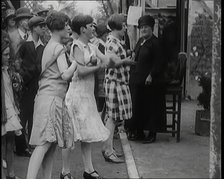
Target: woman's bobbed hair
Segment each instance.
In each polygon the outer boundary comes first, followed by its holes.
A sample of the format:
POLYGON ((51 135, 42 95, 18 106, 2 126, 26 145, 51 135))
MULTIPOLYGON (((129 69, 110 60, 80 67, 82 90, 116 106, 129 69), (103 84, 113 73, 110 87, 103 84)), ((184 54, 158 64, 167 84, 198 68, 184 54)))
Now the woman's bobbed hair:
POLYGON ((53 11, 51 12, 50 12, 46 19, 46 22, 47 26, 51 32, 55 31, 59 31, 64 29, 67 22, 70 26, 71 25, 71 21, 69 17, 65 14, 61 12, 53 11))
POLYGON ((125 16, 122 14, 114 14, 110 16, 108 20, 108 24, 109 28, 113 31, 114 30, 121 30, 123 26, 123 22, 127 21, 126 20, 125 16))
POLYGON ((86 27, 87 24, 91 24, 94 20, 93 19, 90 15, 86 15, 80 14, 76 16, 75 16, 72 21, 71 23, 71 27, 72 31, 73 31, 77 33, 79 35, 81 34, 80 29, 82 27, 86 27))

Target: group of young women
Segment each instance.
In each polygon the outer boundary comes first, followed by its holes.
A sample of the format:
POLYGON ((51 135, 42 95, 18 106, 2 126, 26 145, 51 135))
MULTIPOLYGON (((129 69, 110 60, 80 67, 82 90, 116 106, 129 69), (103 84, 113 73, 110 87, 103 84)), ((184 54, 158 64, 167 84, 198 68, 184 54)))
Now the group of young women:
MULTIPOLYGON (((118 69, 122 67, 123 73, 127 70, 121 66, 123 65, 127 66, 132 64, 130 57, 126 58, 125 52, 123 59, 125 63, 121 62, 121 58, 117 55, 112 53, 104 54, 89 41, 93 38, 94 27, 93 24, 93 18, 88 15, 78 15, 71 21, 64 13, 53 11, 47 16, 46 21, 47 26, 51 32, 51 37, 44 50, 41 63, 42 70, 40 75, 39 88, 35 99, 33 119, 33 125, 29 143, 36 146, 30 158, 27 175, 27 179, 35 179, 41 166, 42 166, 44 179, 50 179, 52 174, 53 162, 56 146, 69 149, 62 152, 68 158, 68 154, 76 141, 80 141, 83 161, 84 165, 84 171, 83 176, 85 179, 96 178, 101 178, 97 171, 95 171, 92 161, 91 152, 91 143, 107 141, 114 131, 105 126, 97 109, 96 101, 94 95, 94 73, 101 69, 118 69), (69 65, 66 58, 66 49, 62 42, 64 38, 69 38, 69 34, 71 30, 79 36, 73 43, 69 60, 69 65)), ((66 170, 60 174, 61 179, 72 178, 68 167, 62 166, 66 170)), ((114 23, 120 23, 122 28, 117 31, 124 31, 123 23, 120 19, 118 22, 113 22, 111 28, 117 30, 113 26, 114 23)), ((108 74, 108 89, 113 89, 110 87, 110 74, 108 74)), ((116 105, 114 109, 118 115, 117 109, 123 107, 116 105)), ((117 121, 123 120, 121 113, 117 121)), ((68 164, 68 161, 65 161, 64 165, 68 164)), ((114 114, 114 110, 109 112, 114 114)), ((130 109, 131 104, 127 105, 130 109)), ((109 100, 111 100, 111 91, 109 100)), ((121 33, 118 37, 122 37, 121 33)), ((126 99, 130 99, 130 95, 126 99)), ((114 72, 111 70, 110 73, 114 72)))

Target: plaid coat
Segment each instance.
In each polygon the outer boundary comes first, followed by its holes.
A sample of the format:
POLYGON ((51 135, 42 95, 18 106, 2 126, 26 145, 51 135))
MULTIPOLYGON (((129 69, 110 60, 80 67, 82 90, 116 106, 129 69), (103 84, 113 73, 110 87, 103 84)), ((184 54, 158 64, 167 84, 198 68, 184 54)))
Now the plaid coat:
MULTIPOLYGON (((121 121, 130 119, 132 116, 132 104, 130 92, 129 87, 129 82, 130 74, 129 76, 130 67, 125 65, 124 65, 114 68, 110 68, 106 69, 105 76, 105 90, 106 108, 106 112, 108 117, 113 119, 116 123, 121 121)), ((106 54, 116 54, 121 60, 126 58, 126 52, 123 47, 120 40, 111 35, 109 35, 106 44, 106 54)))

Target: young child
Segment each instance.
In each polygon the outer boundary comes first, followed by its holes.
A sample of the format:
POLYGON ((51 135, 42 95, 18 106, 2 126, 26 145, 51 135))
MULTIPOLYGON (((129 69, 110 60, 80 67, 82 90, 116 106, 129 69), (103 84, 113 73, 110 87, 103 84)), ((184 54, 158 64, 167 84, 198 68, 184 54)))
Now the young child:
POLYGON ((74 74, 67 93, 65 102, 72 120, 74 129, 74 141, 81 141, 81 148, 84 166, 84 170, 83 176, 85 179, 92 178, 100 178, 99 174, 95 170, 92 163, 91 148, 91 143, 103 141, 107 140, 109 135, 109 131, 105 127, 97 110, 96 101, 94 95, 94 73, 106 65, 112 65, 113 63, 110 59, 102 54, 94 45, 90 43, 90 39, 93 38, 93 33, 94 29, 93 24, 93 18, 88 15, 77 15, 72 21, 72 30, 76 32, 80 36, 74 43, 74 61, 77 65, 77 69, 74 74), (102 60, 97 61, 96 58, 97 57, 102 60))
POLYGON ((30 140, 30 145, 36 145, 29 162, 27 175, 27 179, 36 179, 40 166, 42 165, 44 179, 50 179, 52 172, 54 155, 57 143, 59 147, 72 147, 73 143, 69 138, 73 136, 72 124, 69 124, 69 121, 65 112, 64 98, 66 94, 68 84, 67 82, 72 76, 77 66, 73 62, 69 68, 66 61, 65 52, 66 51, 62 43, 62 39, 68 37, 70 29, 69 25, 70 21, 69 17, 63 13, 55 11, 53 11, 46 17, 46 23, 52 34, 51 38, 45 48, 43 53, 42 62, 42 71, 40 75, 39 88, 35 100, 34 108, 33 125, 30 140))
MULTIPOLYGON (((14 98, 12 87, 12 82, 8 72, 9 60, 10 56, 9 39, 7 36, 6 32, 2 32, 1 42, 2 62, 2 82, 1 86, 3 101, 2 105, 3 109, 2 120, 2 140, 6 155, 7 169, 8 179, 20 179, 15 175, 14 166, 14 152, 13 154, 14 146, 14 138, 15 134, 17 135, 21 135, 21 131, 22 127, 20 124, 20 120, 18 116, 19 112, 17 108, 15 103, 14 98)), ((4 179, 4 173, 2 173, 4 179)))

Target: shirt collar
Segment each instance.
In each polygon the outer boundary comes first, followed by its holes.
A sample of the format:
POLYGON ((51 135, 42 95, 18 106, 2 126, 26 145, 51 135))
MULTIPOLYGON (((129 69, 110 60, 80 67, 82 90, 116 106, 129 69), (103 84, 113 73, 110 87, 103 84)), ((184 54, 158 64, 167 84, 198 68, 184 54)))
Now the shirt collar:
POLYGON ((37 43, 35 42, 31 34, 30 34, 27 40, 28 41, 34 42, 35 48, 36 48, 40 45, 44 46, 44 45, 40 38, 39 39, 37 43))
POLYGON ((99 43, 100 43, 105 46, 106 44, 103 40, 99 38, 99 43))
POLYGON ((18 31, 22 39, 25 40, 24 37, 26 35, 28 35, 28 32, 27 34, 23 32, 23 31, 18 28, 18 31))

